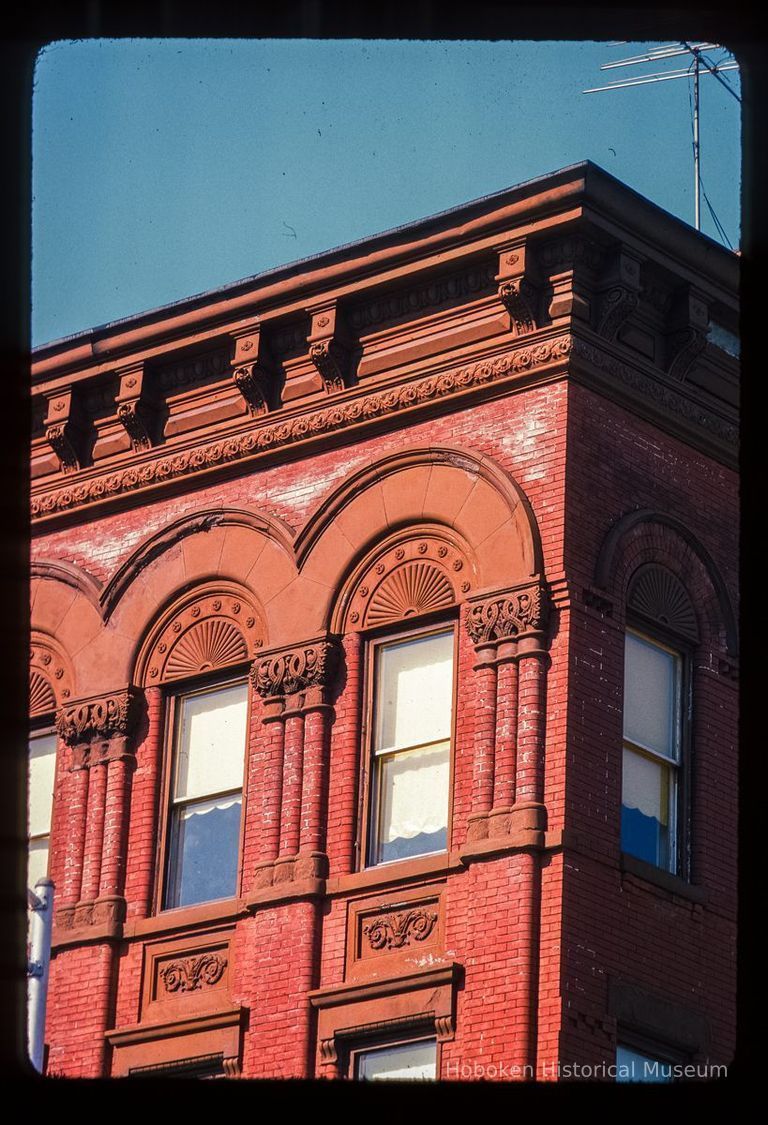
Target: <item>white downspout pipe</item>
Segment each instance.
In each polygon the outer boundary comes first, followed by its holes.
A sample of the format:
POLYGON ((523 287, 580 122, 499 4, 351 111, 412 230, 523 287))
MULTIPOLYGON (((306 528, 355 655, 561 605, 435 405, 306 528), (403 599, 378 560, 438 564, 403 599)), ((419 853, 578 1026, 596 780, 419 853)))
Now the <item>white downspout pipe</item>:
POLYGON ((37 881, 35 891, 27 890, 28 908, 31 912, 29 953, 27 971, 28 981, 28 1054, 35 1068, 41 1074, 43 1068, 47 990, 49 977, 54 885, 50 879, 44 878, 37 881))

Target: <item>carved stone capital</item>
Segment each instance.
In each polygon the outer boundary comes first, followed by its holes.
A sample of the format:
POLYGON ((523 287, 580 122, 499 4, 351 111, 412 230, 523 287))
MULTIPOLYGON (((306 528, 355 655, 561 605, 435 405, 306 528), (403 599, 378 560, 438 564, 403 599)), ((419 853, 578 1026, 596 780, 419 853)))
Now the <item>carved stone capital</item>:
POLYGON ((73 768, 82 768, 86 765, 122 757, 126 755, 128 739, 133 732, 137 716, 137 700, 133 689, 129 688, 111 695, 79 701, 60 710, 57 716, 56 725, 59 736, 67 745, 73 748, 73 768))
POLYGON ((521 635, 541 631, 545 628, 548 605, 548 599, 541 581, 536 582, 470 602, 466 618, 467 630, 474 644, 478 646, 494 644, 516 638, 521 635))
POLYGON ((254 665, 251 674, 255 688, 263 698, 291 695, 308 690, 313 687, 327 689, 331 687, 340 663, 340 648, 336 642, 325 639, 318 639, 303 646, 270 653, 260 658, 254 665))

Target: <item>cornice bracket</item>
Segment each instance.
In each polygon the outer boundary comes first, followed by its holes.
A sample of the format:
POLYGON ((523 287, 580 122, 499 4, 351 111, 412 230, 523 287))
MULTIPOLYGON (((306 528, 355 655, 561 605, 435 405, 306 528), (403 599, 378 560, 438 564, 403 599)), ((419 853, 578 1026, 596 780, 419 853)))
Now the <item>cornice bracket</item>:
POLYGON ((82 443, 85 427, 74 391, 71 387, 47 396, 48 407, 45 422, 45 433, 46 439, 58 458, 62 472, 66 474, 79 470, 82 466, 82 443))
POLYGON ((148 391, 144 361, 117 371, 120 382, 117 398, 117 417, 127 432, 134 452, 141 452, 149 449, 156 444, 155 436, 158 403, 148 391))
POLYGON ((352 341, 347 331, 336 300, 309 310, 311 326, 308 338, 309 358, 323 380, 326 393, 342 390, 351 384, 351 353, 352 341))
POLYGON ((666 353, 667 373, 676 380, 684 380, 698 357, 706 346, 709 323, 709 311, 705 297, 691 286, 685 286, 675 302, 668 320, 666 340, 666 353))
POLYGON ((275 378, 271 359, 268 354, 264 335, 258 322, 251 324, 231 333, 231 337, 233 341, 232 376, 235 386, 245 402, 251 416, 260 416, 275 408, 274 395, 275 378))
POLYGON ((499 247, 499 269, 496 279, 498 283, 498 297, 510 315, 510 327, 516 336, 532 332, 538 327, 539 281, 528 240, 524 238, 519 238, 499 247))
POLYGON ((628 251, 623 245, 617 250, 603 279, 602 291, 598 302, 597 315, 597 332, 607 340, 615 340, 620 330, 639 305, 641 282, 641 259, 628 251))

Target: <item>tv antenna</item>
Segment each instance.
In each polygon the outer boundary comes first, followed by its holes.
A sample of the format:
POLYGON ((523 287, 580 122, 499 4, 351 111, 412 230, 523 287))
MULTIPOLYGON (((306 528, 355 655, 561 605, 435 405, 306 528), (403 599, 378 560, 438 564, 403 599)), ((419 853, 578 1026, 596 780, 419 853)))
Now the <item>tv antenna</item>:
MULTIPOLYGON (((701 231, 701 196, 702 192, 713 220, 720 234, 726 243, 730 243, 702 187, 700 168, 700 103, 699 88, 700 78, 709 75, 713 75, 740 104, 742 99, 728 80, 722 76, 723 71, 738 70, 738 64, 730 51, 716 43, 679 41, 652 48, 641 54, 601 65, 602 71, 641 64, 657 64, 672 59, 690 58, 690 62, 685 67, 668 69, 616 80, 603 86, 586 89, 583 93, 592 93, 644 85, 681 78, 693 78, 693 133, 695 230, 701 231), (714 52, 726 52, 719 62, 713 63, 708 55, 714 52)), ((619 41, 609 45, 619 46, 619 41)))

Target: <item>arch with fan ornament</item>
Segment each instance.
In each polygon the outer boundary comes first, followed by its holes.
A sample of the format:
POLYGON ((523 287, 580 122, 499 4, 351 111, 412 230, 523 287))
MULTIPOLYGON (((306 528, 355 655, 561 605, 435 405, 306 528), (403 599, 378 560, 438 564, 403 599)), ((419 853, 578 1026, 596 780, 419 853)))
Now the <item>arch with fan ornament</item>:
POLYGON ((266 633, 263 612, 252 593, 238 583, 219 580, 201 584, 173 600, 157 618, 140 644, 135 663, 134 682, 142 687, 155 686, 183 680, 252 662, 265 641, 266 633))
POLYGON ((74 681, 73 666, 68 654, 60 643, 48 634, 33 629, 30 639, 29 662, 29 711, 31 719, 40 719, 49 717, 72 698, 74 681))

